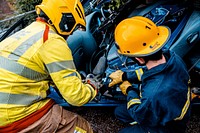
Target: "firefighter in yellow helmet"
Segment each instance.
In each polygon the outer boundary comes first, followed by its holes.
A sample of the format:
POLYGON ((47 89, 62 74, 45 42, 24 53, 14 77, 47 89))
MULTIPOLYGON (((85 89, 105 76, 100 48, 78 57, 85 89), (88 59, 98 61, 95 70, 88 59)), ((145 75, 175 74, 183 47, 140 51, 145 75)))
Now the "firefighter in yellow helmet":
POLYGON ((156 26, 150 19, 141 16, 137 16, 125 19, 118 24, 115 30, 115 37, 116 45, 118 49, 118 53, 127 56, 131 58, 135 61, 140 65, 145 65, 147 69, 140 70, 141 75, 139 76, 138 71, 135 77, 130 77, 128 73, 118 70, 110 74, 112 81, 109 85, 111 87, 118 83, 123 94, 127 96, 127 104, 117 107, 115 111, 115 116, 123 122, 130 124, 130 126, 126 127, 118 132, 123 133, 140 133, 149 132, 156 133, 160 132, 165 133, 181 133, 185 132, 187 122, 189 118, 190 106, 190 91, 188 87, 189 76, 185 65, 181 58, 173 52, 166 50, 162 50, 163 47, 168 40, 170 36, 170 32, 169 28, 162 26, 156 26), (138 82, 139 78, 141 83, 139 89, 134 87, 132 84, 138 82))
POLYGON ((60 106, 54 103, 55 102, 47 97, 49 90, 49 86, 52 82, 55 85, 62 96, 68 103, 74 106, 81 106, 92 100, 96 95, 99 83, 92 79, 88 79, 88 82, 83 83, 80 75, 76 70, 71 52, 66 42, 66 38, 78 28, 85 29, 85 17, 83 8, 81 2, 78 0, 43 0, 41 4, 36 6, 36 11, 38 15, 37 20, 25 28, 7 38, 0 43, 0 124, 0 132, 63 132, 72 133, 76 132, 83 133, 91 133, 93 131, 89 123, 84 119, 78 115, 64 109, 60 106))

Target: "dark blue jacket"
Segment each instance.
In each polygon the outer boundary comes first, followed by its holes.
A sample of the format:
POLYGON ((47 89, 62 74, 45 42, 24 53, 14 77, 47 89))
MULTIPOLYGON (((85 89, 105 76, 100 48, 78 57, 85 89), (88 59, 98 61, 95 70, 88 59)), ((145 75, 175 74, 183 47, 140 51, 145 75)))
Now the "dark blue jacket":
POLYGON ((180 123, 185 124, 189 117, 190 99, 190 91, 188 87, 189 75, 186 67, 184 63, 181 58, 174 53, 167 51, 164 55, 167 61, 166 63, 152 68, 150 70, 144 71, 144 74, 142 76, 142 83, 140 93, 140 95, 135 91, 132 90, 128 92, 127 101, 128 99, 128 111, 131 116, 137 123, 145 126, 154 127, 158 126, 165 127, 170 126, 172 122, 173 124, 180 123))

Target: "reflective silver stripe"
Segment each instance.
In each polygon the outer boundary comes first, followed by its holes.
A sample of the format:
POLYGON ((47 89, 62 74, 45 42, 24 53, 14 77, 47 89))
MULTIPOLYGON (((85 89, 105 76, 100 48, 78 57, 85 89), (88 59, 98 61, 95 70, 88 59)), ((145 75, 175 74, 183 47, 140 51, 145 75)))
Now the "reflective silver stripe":
POLYGON ((1 56, 0 57, 0 68, 2 68, 6 70, 21 76, 32 80, 39 81, 46 79, 48 79, 46 78, 50 75, 40 73, 24 66, 14 61, 12 61, 8 59, 1 56))
POLYGON ((131 99, 127 104, 127 109, 131 108, 129 107, 135 104, 141 104, 141 103, 140 99, 134 98, 136 99, 131 99))
MULTIPOLYGON (((23 44, 19 44, 21 45, 15 49, 15 50, 7 57, 11 59, 18 60, 29 48, 43 37, 43 35, 44 31, 41 31, 33 35, 22 43, 23 44)), ((25 36, 26 34, 26 32, 22 32, 22 33, 16 36, 16 38, 20 38, 17 36, 25 36)), ((49 33, 53 33, 56 34, 55 32, 50 30, 49 33)), ((13 37, 15 37, 14 35, 13 37)))
POLYGON ((18 60, 30 47, 43 37, 43 32, 45 31, 41 31, 37 33, 31 36, 31 37, 26 40, 12 52, 8 57, 8 58, 16 60, 18 60))
POLYGON ((1 96, 0 100, 0 104, 9 104, 24 105, 29 105, 34 102, 38 101, 42 99, 42 97, 34 95, 20 94, 16 94, 4 93, 0 92, 0 98, 1 96))
POLYGON ((29 31, 21 30, 21 31, 16 33, 16 34, 11 35, 11 38, 14 38, 18 40, 23 37, 26 36, 26 35, 32 33, 29 31))
POLYGON ((74 76, 78 77, 77 73, 73 72, 73 73, 66 76, 64 76, 64 78, 74 76))
MULTIPOLYGON (((92 87, 93 86, 89 84, 85 84, 89 87, 91 94, 91 96, 88 101, 91 101, 94 95, 95 95, 93 90, 95 89, 92 87)), ((96 91, 97 90, 95 90, 95 91, 96 91)))
POLYGON ((128 124, 132 125, 139 124, 135 121, 128 124))
POLYGON ((58 72, 62 70, 69 69, 75 69, 75 66, 73 60, 70 60, 66 61, 54 62, 46 65, 49 72, 50 73, 58 72))

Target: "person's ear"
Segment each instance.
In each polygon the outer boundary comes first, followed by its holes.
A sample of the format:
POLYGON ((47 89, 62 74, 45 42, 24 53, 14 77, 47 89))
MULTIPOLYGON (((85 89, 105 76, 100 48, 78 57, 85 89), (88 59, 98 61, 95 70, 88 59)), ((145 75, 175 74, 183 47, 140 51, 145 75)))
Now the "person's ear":
POLYGON ((135 57, 135 58, 139 63, 143 65, 144 63, 145 65, 145 60, 144 59, 139 57, 135 57))

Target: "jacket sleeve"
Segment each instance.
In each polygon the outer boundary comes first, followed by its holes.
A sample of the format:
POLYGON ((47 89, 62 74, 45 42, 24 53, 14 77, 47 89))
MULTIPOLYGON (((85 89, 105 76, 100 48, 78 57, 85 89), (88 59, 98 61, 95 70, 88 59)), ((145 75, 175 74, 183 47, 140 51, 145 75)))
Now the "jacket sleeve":
POLYGON ((141 83, 141 78, 144 72, 145 68, 143 67, 141 67, 133 71, 125 72, 124 71, 123 78, 122 76, 123 81, 127 80, 131 83, 137 83, 137 84, 141 83))
POLYGON ((156 113, 154 111, 157 109, 152 109, 150 100, 144 97, 142 98, 139 97, 137 92, 133 90, 132 90, 128 92, 127 101, 127 108, 128 112, 133 119, 139 124, 141 124, 151 126, 156 126, 158 124, 159 118, 158 118, 156 113))
POLYGON ((46 66, 47 73, 49 73, 51 78, 60 92, 64 99, 70 104, 74 106, 81 106, 92 100, 96 95, 96 92, 91 85, 82 83, 81 77, 79 73, 76 70, 71 52, 65 40, 62 38, 56 37, 58 38, 50 38, 44 43, 39 52, 41 60, 43 60, 44 64, 45 68, 46 66))

